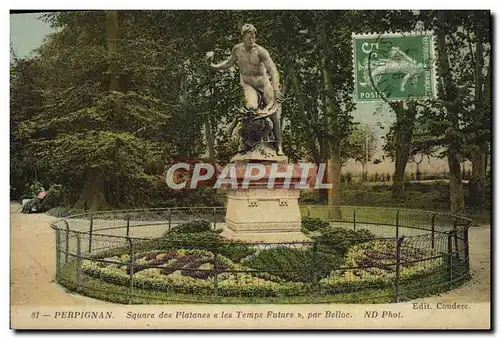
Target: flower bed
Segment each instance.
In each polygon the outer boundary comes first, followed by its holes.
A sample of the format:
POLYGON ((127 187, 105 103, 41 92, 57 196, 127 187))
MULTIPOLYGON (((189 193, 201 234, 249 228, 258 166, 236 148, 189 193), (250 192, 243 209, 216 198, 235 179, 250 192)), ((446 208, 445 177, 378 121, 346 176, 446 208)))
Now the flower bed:
POLYGON ((266 272, 259 272, 234 262, 220 254, 215 261, 213 253, 202 250, 180 250, 176 251, 151 251, 135 254, 132 266, 130 262, 130 257, 126 255, 103 258, 99 261, 83 260, 82 265, 83 272, 93 277, 115 284, 129 286, 131 266, 133 270, 133 283, 135 287, 160 291, 182 293, 206 294, 213 293, 215 274, 218 281, 217 286, 219 294, 229 296, 286 296, 302 294, 306 286, 302 283, 287 282, 280 278, 266 272))
MULTIPOLYGON (((346 254, 345 266, 333 272, 330 276, 323 279, 319 282, 322 289, 330 293, 334 293, 357 290, 362 288, 381 287, 390 286, 395 283, 396 277, 396 244, 394 240, 379 239, 352 246, 346 254)), ((442 255, 416 248, 410 245, 402 245, 400 253, 400 264, 399 281, 402 283, 428 276, 445 269, 445 261, 442 255)))
MULTIPOLYGON (((132 272, 134 288, 174 293, 204 295, 213 295, 215 287, 219 296, 271 297, 307 295, 314 289, 327 294, 354 291, 365 288, 381 288, 391 286, 395 280, 396 247, 393 240, 375 240, 351 246, 343 260, 344 264, 340 267, 334 264, 331 271, 318 275, 316 281, 298 281, 276 271, 274 266, 254 268, 246 265, 253 261, 249 258, 239 263, 219 254, 214 259, 214 254, 207 250, 148 250, 135 254, 132 263, 128 254, 115 255, 82 261, 82 271, 89 276, 117 285, 129 286, 132 272)), ((409 281, 430 275, 443 267, 444 262, 441 256, 409 246, 401 246, 400 282, 409 281), (425 258, 425 266, 418 263, 425 258)), ((309 249, 287 249, 303 253, 311 253, 309 249)), ((311 269, 306 262, 303 269, 311 269)), ((252 255, 262 255, 263 250, 252 255)))

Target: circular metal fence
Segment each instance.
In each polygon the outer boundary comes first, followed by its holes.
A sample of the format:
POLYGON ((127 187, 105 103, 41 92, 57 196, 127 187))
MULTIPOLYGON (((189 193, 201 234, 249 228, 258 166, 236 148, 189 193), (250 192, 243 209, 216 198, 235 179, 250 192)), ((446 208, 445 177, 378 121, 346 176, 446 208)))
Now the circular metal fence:
POLYGON ((340 237, 327 237, 312 233, 311 241, 262 243, 238 242, 226 240, 216 233, 224 230, 225 207, 200 207, 124 210, 99 212, 76 215, 57 220, 51 224, 56 236, 56 281, 68 289, 92 297, 119 303, 320 303, 344 302, 357 303, 396 302, 438 293, 455 288, 470 277, 468 231, 474 221, 460 216, 417 210, 348 206, 333 207, 321 206, 300 206, 302 217, 317 218, 327 221, 340 237), (173 231, 188 221, 201 219, 215 231, 208 234, 184 234, 173 231))

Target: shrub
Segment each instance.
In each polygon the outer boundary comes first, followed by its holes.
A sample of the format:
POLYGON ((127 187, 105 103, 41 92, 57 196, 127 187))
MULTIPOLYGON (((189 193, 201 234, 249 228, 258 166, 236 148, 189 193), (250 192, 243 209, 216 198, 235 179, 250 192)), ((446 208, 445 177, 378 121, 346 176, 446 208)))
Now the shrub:
POLYGON ((409 195, 409 201, 412 207, 417 208, 428 208, 429 205, 431 205, 435 208, 441 208, 445 209, 448 205, 448 201, 443 198, 443 194, 438 191, 431 191, 423 193, 419 192, 411 192, 409 195))
POLYGON ((193 249, 202 249, 213 250, 221 244, 223 240, 217 233, 211 231, 209 232, 187 233, 167 233, 162 237, 154 241, 157 249, 164 250, 171 250, 184 248, 193 249))
POLYGON ((61 206, 59 207, 55 207, 50 209, 46 212, 47 214, 55 217, 62 218, 72 215, 80 214, 85 213, 85 211, 80 209, 74 209, 70 207, 65 207, 61 206))
POLYGON ((38 193, 44 190, 41 182, 37 181, 33 181, 33 182, 26 183, 23 193, 23 198, 28 199, 36 197, 38 193))
POLYGON ((302 282, 312 282, 315 274, 319 277, 327 276, 333 269, 340 267, 342 258, 328 253, 318 252, 314 253, 312 248, 301 249, 286 247, 276 247, 261 251, 241 263, 247 266, 259 270, 265 270, 265 271, 289 281, 302 282))
POLYGON ((348 172, 346 175, 346 182, 350 184, 353 180, 353 176, 351 172, 348 172))
POLYGON ((169 231, 166 233, 198 233, 209 232, 213 230, 211 223, 211 222, 205 219, 194 219, 187 222, 181 224, 173 228, 169 231))
POLYGON ((375 239, 375 235, 371 232, 365 229, 357 230, 352 230, 340 227, 330 227, 321 229, 321 234, 312 238, 318 242, 318 247, 321 251, 329 253, 335 253, 342 256, 346 254, 350 247, 354 245, 375 239))
POLYGON ((60 185, 52 185, 48 190, 46 195, 42 201, 42 206, 45 211, 59 206, 63 206, 68 205, 69 201, 68 200, 68 195, 66 190, 60 185))
POLYGON ((255 253, 256 251, 255 249, 245 244, 234 241, 227 241, 217 246, 217 253, 222 255, 228 258, 234 262, 239 262, 243 259, 255 253))
POLYGON ((310 217, 303 217, 301 223, 301 225, 302 229, 306 231, 305 233, 317 231, 323 228, 328 227, 329 227, 329 222, 324 220, 320 218, 310 217))
MULTIPOLYGON (((191 233, 174 233, 166 232, 162 237, 150 240, 135 241, 134 246, 136 251, 149 251, 177 250, 185 248, 189 249, 210 250, 229 258, 233 261, 238 262, 242 259, 247 257, 257 251, 246 244, 231 240, 225 239, 219 235, 220 230, 214 231, 191 233)), ((92 257, 101 258, 112 256, 129 251, 127 246, 101 252, 92 257)))
POLYGON ((315 202, 313 196, 312 191, 308 190, 310 191, 301 191, 300 194, 299 201, 302 203, 313 203, 315 202))

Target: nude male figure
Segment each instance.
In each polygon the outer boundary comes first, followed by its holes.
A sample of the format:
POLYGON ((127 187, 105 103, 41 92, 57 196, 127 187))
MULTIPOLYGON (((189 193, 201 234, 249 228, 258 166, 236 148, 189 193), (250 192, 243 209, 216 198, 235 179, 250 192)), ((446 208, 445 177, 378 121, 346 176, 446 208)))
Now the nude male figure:
MULTIPOLYGON (((259 106, 259 99, 258 90, 263 94, 266 107, 259 113, 266 114, 277 102, 282 100, 279 81, 279 74, 275 65, 266 49, 256 44, 256 28, 251 24, 244 24, 241 30, 243 42, 238 44, 233 47, 231 57, 227 60, 218 64, 210 65, 217 70, 225 70, 237 63, 239 67, 240 77, 240 83, 244 92, 246 109, 258 110, 259 106), (270 80, 267 73, 268 71, 270 75, 270 80)), ((269 116, 273 125, 273 130, 278 146, 277 155, 283 155, 282 146, 282 136, 280 122, 280 110, 278 109, 275 113, 269 116)))

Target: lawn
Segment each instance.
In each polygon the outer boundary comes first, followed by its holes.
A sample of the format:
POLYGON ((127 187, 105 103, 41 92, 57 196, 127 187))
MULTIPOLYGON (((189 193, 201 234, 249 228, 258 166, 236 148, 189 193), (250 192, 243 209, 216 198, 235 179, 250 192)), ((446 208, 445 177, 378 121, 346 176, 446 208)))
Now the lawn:
MULTIPOLYGON (((341 206, 363 206, 412 209, 431 211, 443 213, 450 213, 449 204, 449 186, 447 182, 443 181, 431 181, 433 182, 411 183, 407 184, 407 190, 404 198, 397 200, 392 199, 392 187, 386 183, 353 183, 349 184, 345 183, 341 183, 341 206)), ((476 210, 470 206, 466 205, 466 216, 472 219, 479 224, 486 224, 491 222, 491 197, 487 194, 486 209, 482 211, 476 210)), ((328 217, 328 210, 314 209, 314 205, 322 205, 325 203, 318 203, 313 197, 311 191, 306 191, 301 193, 300 201, 302 213, 307 213, 305 205, 313 205, 311 216, 324 217, 328 217)), ((375 221, 380 220, 385 223, 388 220, 395 220, 395 214, 389 210, 379 210, 374 213, 366 211, 370 215, 356 214, 356 221, 362 222, 367 220, 367 216, 371 220, 375 221)), ((407 217, 412 219, 417 218, 415 222, 428 222, 428 220, 418 219, 418 216, 407 214, 407 217)), ((342 219, 348 221, 352 221, 352 213, 346 212, 346 216, 342 215, 342 219)))

